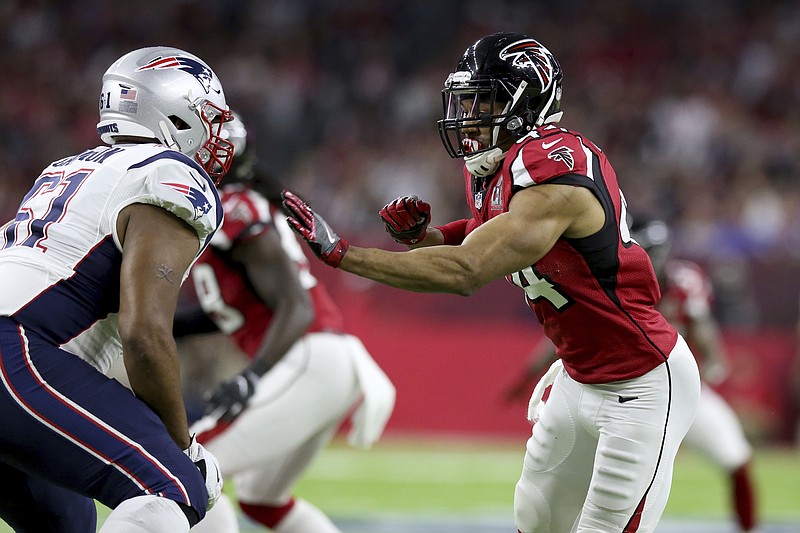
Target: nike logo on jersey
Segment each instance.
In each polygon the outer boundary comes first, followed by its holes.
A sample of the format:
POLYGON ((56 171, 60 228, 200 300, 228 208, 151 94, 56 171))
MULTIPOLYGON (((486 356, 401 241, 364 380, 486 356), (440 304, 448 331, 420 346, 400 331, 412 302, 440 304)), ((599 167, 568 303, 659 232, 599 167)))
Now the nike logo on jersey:
POLYGON ((619 403, 623 404, 633 400, 635 400, 639 398, 638 396, 632 396, 628 397, 620 396, 618 398, 619 403))
POLYGON ((542 148, 546 150, 552 147, 561 141, 563 138, 562 139, 561 137, 556 140, 548 143, 543 141, 542 144, 542 148))

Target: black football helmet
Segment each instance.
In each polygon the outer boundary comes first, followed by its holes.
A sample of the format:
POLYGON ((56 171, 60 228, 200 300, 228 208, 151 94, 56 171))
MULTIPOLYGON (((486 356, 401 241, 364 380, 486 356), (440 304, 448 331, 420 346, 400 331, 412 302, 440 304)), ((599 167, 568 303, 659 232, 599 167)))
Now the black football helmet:
POLYGON ((631 229, 631 236, 649 255, 656 273, 660 275, 666 262, 667 262, 672 246, 672 233, 668 225, 663 220, 644 217, 638 220, 635 217, 631 229))
POLYGON ((482 37, 467 49, 458 64, 455 72, 448 75, 443 91, 443 118, 438 124, 441 139, 450 156, 470 158, 476 155, 498 149, 501 142, 500 133, 503 129, 512 137, 522 137, 536 127, 545 123, 556 122, 561 118, 560 110, 562 71, 558 62, 551 52, 537 41, 521 33, 501 32, 482 37), (481 146, 464 133, 463 129, 473 129, 477 126, 493 127, 490 146, 481 146), (480 112, 480 102, 498 103, 503 106, 501 112, 480 112))

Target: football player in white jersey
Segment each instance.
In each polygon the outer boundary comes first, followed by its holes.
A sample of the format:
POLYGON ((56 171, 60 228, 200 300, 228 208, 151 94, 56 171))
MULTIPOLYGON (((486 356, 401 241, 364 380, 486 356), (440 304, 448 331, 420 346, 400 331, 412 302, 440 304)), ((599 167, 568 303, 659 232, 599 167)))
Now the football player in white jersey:
POLYGON ((0 475, 3 479, 0 516, 18 532, 94 533, 95 529, 94 499, 113 509, 100 531, 104 533, 188 533, 220 496, 221 480, 215 458, 190 436, 179 381, 179 364, 171 327, 181 283, 223 220, 215 181, 229 168, 233 146, 220 136, 223 123, 231 118, 219 79, 201 59, 180 49, 152 46, 130 52, 113 63, 103 75, 97 131, 105 144, 47 165, 23 199, 14 219, 3 228, 0 250, 0 426, 0 475), (122 356, 133 391, 103 373, 122 356))
MULTIPOLYGON (((187 287, 193 287, 202 311, 181 307, 175 321, 175 336, 212 331, 224 331, 251 361, 245 369, 211 390, 205 416, 192 426, 198 438, 218 459, 226 480, 232 480, 242 512, 275 533, 340 533, 340 529, 312 503, 292 495, 297 480, 322 451, 344 419, 352 411, 351 443, 366 448, 379 439, 395 405, 395 388, 358 339, 344 330, 341 312, 324 285, 312 273, 302 247, 273 202, 268 199, 272 188, 279 199, 280 187, 265 180, 263 171, 254 168, 254 149, 246 146, 246 129, 238 118, 224 126, 237 150, 230 181, 220 192, 226 215, 225 225, 215 236, 194 267, 187 287)), ((240 530, 232 503, 223 495, 214 510, 192 531, 212 533, 234 533, 240 530)))

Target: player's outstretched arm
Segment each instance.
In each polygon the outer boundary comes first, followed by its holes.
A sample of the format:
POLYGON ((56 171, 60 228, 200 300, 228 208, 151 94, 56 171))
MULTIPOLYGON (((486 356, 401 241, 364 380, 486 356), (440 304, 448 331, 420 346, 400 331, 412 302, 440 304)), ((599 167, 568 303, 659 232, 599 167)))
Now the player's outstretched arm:
POLYGON ((315 211, 301 199, 289 191, 283 192, 284 204, 289 224, 309 245, 314 254, 328 264, 387 285, 410 291, 452 293, 466 296, 497 278, 528 268, 548 252, 562 235, 580 239, 598 231, 606 219, 602 207, 589 189, 555 184, 543 184, 520 191, 514 196, 507 212, 493 218, 470 233, 460 245, 422 247, 404 252, 392 252, 375 248, 352 247, 315 211))

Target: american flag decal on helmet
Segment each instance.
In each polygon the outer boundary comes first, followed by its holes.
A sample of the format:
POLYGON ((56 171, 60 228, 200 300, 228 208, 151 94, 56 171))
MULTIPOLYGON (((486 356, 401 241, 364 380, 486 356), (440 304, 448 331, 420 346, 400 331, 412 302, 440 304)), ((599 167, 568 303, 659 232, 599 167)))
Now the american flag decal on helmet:
POLYGON ((511 44, 506 47, 500 52, 499 57, 502 60, 509 60, 512 65, 518 68, 533 70, 541 83, 542 89, 542 93, 547 90, 555 78, 555 66, 554 66, 551 53, 542 45, 534 39, 525 39, 511 44))
POLYGON ((120 84, 120 99, 127 100, 137 100, 137 90, 131 87, 126 86, 120 84))
POLYGON ((136 69, 136 72, 151 70, 158 70, 173 69, 182 70, 194 76, 200 82, 204 89, 206 94, 210 93, 212 79, 213 75, 211 69, 195 59, 183 56, 170 56, 166 57, 158 57, 153 59, 146 64, 136 69))

